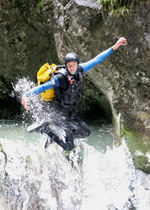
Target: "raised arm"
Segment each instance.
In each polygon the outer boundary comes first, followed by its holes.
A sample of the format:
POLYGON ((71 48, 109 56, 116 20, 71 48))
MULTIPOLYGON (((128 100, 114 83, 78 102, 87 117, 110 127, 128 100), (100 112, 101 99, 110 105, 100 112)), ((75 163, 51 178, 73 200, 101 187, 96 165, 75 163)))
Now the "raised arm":
POLYGON ((80 64, 80 67, 81 65, 83 69, 83 73, 85 73, 96 66, 104 61, 108 56, 112 54, 113 50, 114 49, 110 48, 109 49, 101 53, 94 58, 87 62, 83 63, 80 64))
POLYGON ((123 37, 121 37, 115 44, 115 45, 108 49, 104 51, 91 60, 87 62, 79 64, 81 65, 83 69, 83 73, 85 73, 96 66, 101 63, 108 57, 112 54, 114 50, 118 49, 121 45, 126 45, 126 39, 123 37))

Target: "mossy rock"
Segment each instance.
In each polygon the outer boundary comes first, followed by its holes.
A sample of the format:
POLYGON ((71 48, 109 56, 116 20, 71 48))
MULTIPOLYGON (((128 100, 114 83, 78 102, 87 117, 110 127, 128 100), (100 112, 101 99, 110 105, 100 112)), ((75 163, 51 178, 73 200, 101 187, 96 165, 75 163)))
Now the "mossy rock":
POLYGON ((133 157, 136 152, 137 151, 141 152, 144 155, 146 155, 146 153, 150 153, 150 140, 149 138, 145 138, 142 134, 134 131, 129 130, 121 129, 121 136, 125 138, 127 142, 128 147, 133 157))
POLYGON ((150 165, 148 157, 145 155, 148 153, 150 153, 150 139, 143 137, 144 136, 140 133, 139 133, 129 130, 122 129, 121 132, 121 136, 125 137, 125 139, 127 143, 129 150, 131 153, 133 160, 134 165, 136 169, 139 169, 148 174, 150 174, 150 165), (141 155, 136 155, 138 151, 138 154, 140 151, 141 155))
POLYGON ((137 155, 139 156, 135 156, 133 159, 134 164, 135 168, 139 169, 148 174, 150 174, 150 165, 148 157, 141 155, 137 155))

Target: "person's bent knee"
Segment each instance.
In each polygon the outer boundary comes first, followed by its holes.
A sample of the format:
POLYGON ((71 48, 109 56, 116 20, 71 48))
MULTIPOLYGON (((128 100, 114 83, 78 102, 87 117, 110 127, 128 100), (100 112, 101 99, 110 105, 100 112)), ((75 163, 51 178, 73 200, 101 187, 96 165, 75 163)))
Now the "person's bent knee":
POLYGON ((68 146, 64 149, 67 151, 69 151, 73 150, 74 146, 75 145, 69 144, 66 145, 68 146))
POLYGON ((91 132, 90 128, 89 130, 88 128, 85 132, 84 130, 83 136, 86 137, 90 136, 91 132))
POLYGON ((91 135, 91 130, 89 128, 87 132, 87 137, 91 135))

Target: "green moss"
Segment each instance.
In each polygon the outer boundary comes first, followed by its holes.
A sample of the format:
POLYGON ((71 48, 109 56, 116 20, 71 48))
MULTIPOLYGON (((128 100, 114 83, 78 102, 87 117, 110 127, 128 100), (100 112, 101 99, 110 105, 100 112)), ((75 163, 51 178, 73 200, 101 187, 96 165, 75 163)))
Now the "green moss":
POLYGON ((128 146, 131 153, 134 155, 135 152, 138 151, 139 151, 145 155, 148 152, 150 152, 150 139, 143 137, 144 136, 140 133, 135 132, 130 130, 125 129, 121 129, 121 136, 126 138, 128 146))
POLYGON ((125 6, 120 8, 114 9, 114 13, 118 16, 122 15, 123 16, 127 16, 128 15, 130 11, 129 8, 128 8, 125 6))
POLYGON ((39 0, 38 4, 37 5, 37 12, 40 13, 41 13, 41 12, 43 9, 43 0, 39 0))
POLYGON ((57 15, 58 19, 59 18, 61 14, 58 12, 57 15))
POLYGON ((138 133, 129 129, 125 128, 124 128, 122 129, 121 130, 121 136, 125 138, 128 145, 128 147, 132 155, 133 161, 135 168, 139 169, 148 174, 150 174, 150 163, 148 157, 145 155, 150 152, 150 139, 146 138, 140 133, 138 133), (136 151, 138 151, 142 153, 142 155, 137 155, 136 151))
MULTIPOLYGON (((103 5, 103 8, 107 10, 108 11, 110 11, 119 16, 120 15, 124 15, 122 16, 128 15, 130 10, 131 10, 131 5, 135 6, 134 5, 134 4, 139 3, 142 1, 140 0, 97 0, 98 3, 103 5)), ((145 0, 143 0, 144 3, 145 0)))
POLYGON ((136 155, 133 159, 134 164, 135 168, 136 168, 143 171, 144 172, 150 174, 150 165, 148 157, 141 155, 137 156, 136 155))

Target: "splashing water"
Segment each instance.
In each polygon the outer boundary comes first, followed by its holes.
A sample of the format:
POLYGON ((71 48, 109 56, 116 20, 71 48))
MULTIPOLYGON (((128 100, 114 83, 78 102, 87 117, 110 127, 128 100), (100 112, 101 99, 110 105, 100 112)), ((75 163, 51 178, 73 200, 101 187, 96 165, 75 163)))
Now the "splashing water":
MULTIPOLYGON (((119 147, 114 147, 114 135, 111 126, 106 125, 99 127, 91 125, 92 133, 93 133, 89 139, 81 140, 79 139, 75 141, 76 145, 76 149, 68 154, 64 153, 62 149, 55 143, 49 146, 47 150, 44 150, 44 144, 46 140, 46 136, 37 133, 27 134, 26 129, 27 125, 11 122, 0 121, 0 209, 5 210, 79 210, 150 210, 150 176, 134 168, 131 156, 124 139, 119 147)), ((39 116, 33 113, 34 121, 39 116)))
POLYGON ((109 209, 122 209, 132 194, 129 187, 132 183, 133 178, 134 174, 134 169, 132 164, 131 159, 128 153, 125 143, 123 142, 122 146, 118 148, 112 150, 107 148, 107 152, 103 155, 99 153, 94 151, 93 148, 90 148, 84 159, 83 165, 84 173, 84 194, 87 194, 85 202, 83 202, 83 209, 86 209, 94 204, 94 209, 96 210, 101 208, 102 210, 109 209))
POLYGON ((14 142, 8 140, 4 142, 1 140, 5 154, 7 154, 7 164, 4 164, 1 170, 1 181, 2 191, 1 200, 2 204, 1 209, 14 209, 18 210, 23 209, 23 210, 30 209, 56 209, 60 206, 65 209, 69 209, 69 206, 71 206, 71 197, 73 202, 76 198, 74 198, 80 195, 77 192, 77 196, 73 196, 74 191, 78 192, 78 190, 74 184, 78 181, 76 173, 72 170, 70 165, 66 159, 62 156, 60 150, 52 146, 50 152, 46 152, 42 149, 43 147, 42 140, 37 143, 25 143, 21 141, 14 142), (67 204, 65 198, 64 200, 65 195, 70 197, 67 204))
MULTIPOLYGON (((29 97, 27 103, 30 108, 31 109, 27 112, 30 113, 30 117, 33 122, 39 122, 44 119, 44 120, 49 119, 51 118, 51 114, 49 109, 50 105, 50 102, 44 103, 42 97, 41 99, 40 95, 34 95, 31 97, 29 97), (44 109, 44 113, 43 111, 44 109)), ((36 84, 31 81, 27 78, 21 78, 23 79, 19 79, 17 83, 14 86, 14 95, 15 93, 18 98, 21 98, 23 94, 27 93, 30 89, 36 87, 36 84)), ((26 113, 25 111, 24 115, 26 113)))

